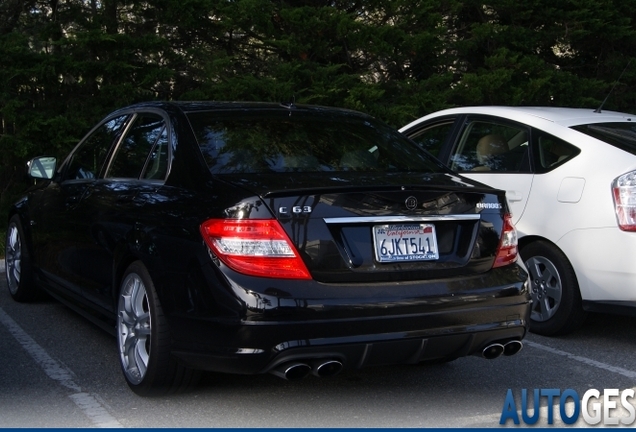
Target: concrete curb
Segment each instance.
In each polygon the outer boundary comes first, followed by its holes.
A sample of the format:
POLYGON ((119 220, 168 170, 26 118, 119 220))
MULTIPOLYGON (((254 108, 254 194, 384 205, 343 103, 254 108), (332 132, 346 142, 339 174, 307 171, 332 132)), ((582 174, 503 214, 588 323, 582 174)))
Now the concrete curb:
POLYGON ((0 273, 4 273, 6 270, 5 263, 5 259, 0 259, 0 273))

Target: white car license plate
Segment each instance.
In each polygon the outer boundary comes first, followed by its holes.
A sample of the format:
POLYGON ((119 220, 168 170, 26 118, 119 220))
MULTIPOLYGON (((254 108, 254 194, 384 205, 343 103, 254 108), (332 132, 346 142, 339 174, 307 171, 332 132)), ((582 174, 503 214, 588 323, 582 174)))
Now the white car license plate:
POLYGON ((435 232, 435 226, 431 224, 408 223, 406 224, 399 224, 377 225, 373 227, 373 235, 376 259, 380 262, 391 262, 437 260, 439 256, 435 232))

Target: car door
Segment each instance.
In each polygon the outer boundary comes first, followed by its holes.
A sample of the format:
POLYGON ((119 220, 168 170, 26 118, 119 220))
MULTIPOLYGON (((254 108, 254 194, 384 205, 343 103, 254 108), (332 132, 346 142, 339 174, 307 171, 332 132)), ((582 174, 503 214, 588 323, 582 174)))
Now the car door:
POLYGON ((170 151, 167 121, 159 112, 141 112, 134 115, 123 136, 114 149, 110 160, 104 171, 104 176, 89 187, 82 201, 83 212, 88 215, 89 228, 91 239, 87 252, 93 259, 93 270, 82 285, 83 295, 89 301, 108 311, 113 311, 113 291, 118 282, 113 279, 113 266, 116 255, 134 241, 140 222, 152 217, 144 208, 147 197, 154 193, 163 183, 168 172, 170 151))
POLYGON ((453 170, 467 177, 506 191, 506 196, 513 216, 513 220, 516 224, 524 213, 533 182, 530 127, 490 116, 459 116, 442 120, 433 120, 426 124, 417 126, 417 130, 408 130, 404 133, 426 148, 433 148, 438 157, 453 170))
POLYGON ((128 115, 120 115, 105 121, 92 130, 76 147, 61 165, 53 180, 44 188, 38 191, 32 198, 31 224, 34 258, 37 267, 48 281, 50 285, 64 293, 73 293, 81 297, 81 286, 90 274, 100 270, 92 256, 86 252, 91 241, 89 215, 82 203, 83 198, 99 179, 112 146, 118 140, 129 117, 128 115))

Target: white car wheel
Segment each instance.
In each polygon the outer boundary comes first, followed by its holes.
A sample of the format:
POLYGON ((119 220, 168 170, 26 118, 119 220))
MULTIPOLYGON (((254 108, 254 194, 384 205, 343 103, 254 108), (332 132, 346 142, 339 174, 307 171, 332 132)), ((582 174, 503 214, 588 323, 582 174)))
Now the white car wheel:
POLYGON ((521 249, 521 255, 530 274, 531 282, 531 294, 533 302, 530 319, 530 330, 535 333, 545 335, 556 335, 570 333, 579 327, 584 321, 586 314, 582 308, 582 302, 577 280, 573 269, 566 257, 556 246, 544 241, 534 241, 521 249))

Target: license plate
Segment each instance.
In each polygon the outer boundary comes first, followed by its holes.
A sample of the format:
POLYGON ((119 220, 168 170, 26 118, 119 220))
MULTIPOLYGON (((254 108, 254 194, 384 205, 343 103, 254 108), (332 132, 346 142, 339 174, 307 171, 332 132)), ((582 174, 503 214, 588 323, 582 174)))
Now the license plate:
POLYGON ((376 261, 383 262, 422 261, 437 260, 439 256, 435 232, 435 226, 431 224, 425 224, 410 223, 406 224, 399 224, 377 225, 373 227, 373 236, 375 251, 376 261))

